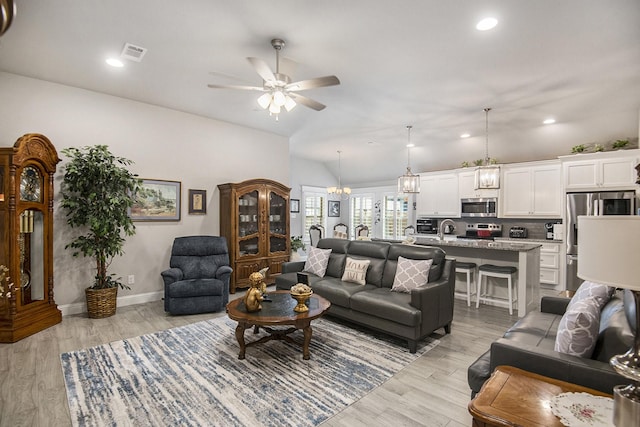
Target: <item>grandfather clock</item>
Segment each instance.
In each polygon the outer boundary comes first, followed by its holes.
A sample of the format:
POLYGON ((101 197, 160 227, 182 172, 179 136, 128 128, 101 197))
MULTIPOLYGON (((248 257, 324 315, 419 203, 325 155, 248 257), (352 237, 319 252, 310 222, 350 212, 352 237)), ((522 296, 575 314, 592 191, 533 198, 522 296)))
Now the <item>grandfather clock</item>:
POLYGON ((14 286, 0 297, 0 342, 14 342, 61 322, 61 313, 54 301, 53 288, 53 196, 55 167, 60 160, 54 147, 45 136, 38 134, 26 134, 17 140, 13 147, 0 148, 0 221, 2 225, 2 235, 0 243, 0 264, 8 268, 7 276, 10 280, 4 283, 5 290, 10 282, 14 286))

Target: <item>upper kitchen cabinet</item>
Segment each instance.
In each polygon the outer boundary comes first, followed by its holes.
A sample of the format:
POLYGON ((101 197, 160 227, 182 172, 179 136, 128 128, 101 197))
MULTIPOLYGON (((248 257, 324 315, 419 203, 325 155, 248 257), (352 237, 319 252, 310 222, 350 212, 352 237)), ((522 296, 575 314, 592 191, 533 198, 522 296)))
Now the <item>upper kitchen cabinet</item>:
POLYGON ((635 186, 636 176, 636 167, 640 153, 640 149, 574 155, 562 157, 563 165, 564 186, 567 191, 578 191, 599 189, 628 189, 635 186))
POLYGON ((416 208, 418 216, 443 217, 460 217, 460 198, 458 194, 458 175, 455 173, 432 173, 430 174, 421 175, 421 192, 416 195, 416 208))
POLYGON ((476 189, 475 180, 476 173, 475 172, 475 168, 471 168, 458 171, 458 191, 460 199, 469 198, 493 198, 498 197, 499 191, 498 189, 476 189))
POLYGON ((501 199, 502 217, 510 217, 521 218, 525 217, 548 218, 562 218, 562 200, 563 194, 561 176, 561 167, 558 161, 551 162, 535 162, 517 165, 505 165, 503 171, 503 191, 501 199))

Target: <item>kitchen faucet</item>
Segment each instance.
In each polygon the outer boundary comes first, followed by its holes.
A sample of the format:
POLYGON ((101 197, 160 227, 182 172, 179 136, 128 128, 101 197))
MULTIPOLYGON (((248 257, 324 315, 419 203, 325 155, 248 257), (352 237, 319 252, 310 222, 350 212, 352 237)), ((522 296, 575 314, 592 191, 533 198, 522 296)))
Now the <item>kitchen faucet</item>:
POLYGON ((446 225, 451 225, 455 230, 455 222, 450 219, 446 219, 440 222, 437 235, 440 241, 444 240, 444 229, 446 225))

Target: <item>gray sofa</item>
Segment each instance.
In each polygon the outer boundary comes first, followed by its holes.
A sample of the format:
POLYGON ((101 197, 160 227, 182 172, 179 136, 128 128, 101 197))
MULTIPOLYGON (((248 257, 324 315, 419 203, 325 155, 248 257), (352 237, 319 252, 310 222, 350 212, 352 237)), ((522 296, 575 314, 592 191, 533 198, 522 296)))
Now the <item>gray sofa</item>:
POLYGON ((610 358, 615 355, 626 353, 633 344, 635 317, 635 305, 632 294, 628 291, 617 291, 601 310, 599 333, 595 349, 591 358, 584 358, 553 351, 559 322, 570 300, 569 298, 551 297, 542 297, 540 312, 530 312, 516 323, 499 339, 492 343, 490 350, 478 358, 468 369, 468 380, 472 397, 477 393, 496 367, 502 365, 509 365, 542 375, 610 393, 615 385, 630 383, 627 379, 617 374, 609 364, 610 358))
MULTIPOLYGON (((328 299, 332 304, 328 314, 340 318, 407 340, 409 349, 412 353, 416 351, 418 341, 440 328, 444 328, 445 333, 450 333, 453 314, 455 275, 455 259, 446 258, 443 250, 433 247, 397 244, 385 242, 351 241, 343 239, 326 238, 319 241, 317 247, 332 250, 324 278, 309 273, 309 284, 315 293, 328 299), (391 292, 399 256, 411 259, 434 259, 430 268, 428 283, 408 293, 391 292), (371 261, 366 274, 366 285, 341 281, 347 256, 356 259, 367 259, 371 261)), ((297 282, 297 273, 303 270, 305 262, 289 262, 282 265, 282 274, 275 278, 276 289, 288 290, 297 282)))

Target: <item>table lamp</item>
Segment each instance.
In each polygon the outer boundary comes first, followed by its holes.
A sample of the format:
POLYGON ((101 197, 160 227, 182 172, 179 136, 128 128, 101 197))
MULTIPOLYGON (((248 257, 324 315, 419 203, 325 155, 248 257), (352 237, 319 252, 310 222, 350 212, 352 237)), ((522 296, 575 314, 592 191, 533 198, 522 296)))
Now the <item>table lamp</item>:
POLYGON ((636 305, 635 335, 634 344, 626 354, 613 356, 610 363, 619 374, 632 380, 632 384, 614 386, 614 424, 619 427, 632 425, 640 419, 640 216, 578 216, 578 277, 585 280, 631 290, 636 305))

